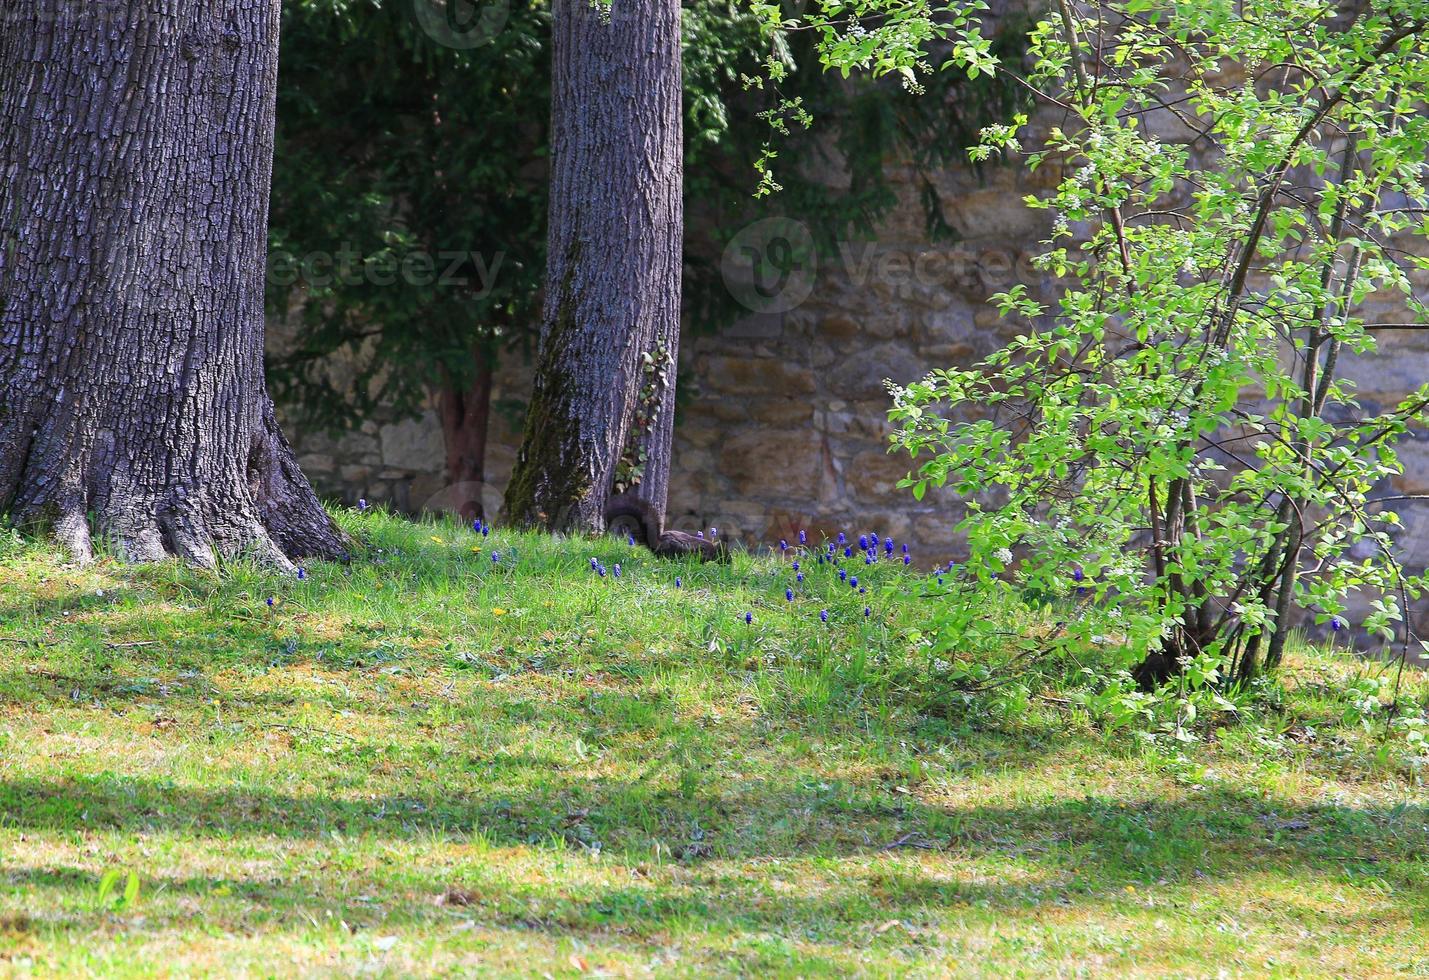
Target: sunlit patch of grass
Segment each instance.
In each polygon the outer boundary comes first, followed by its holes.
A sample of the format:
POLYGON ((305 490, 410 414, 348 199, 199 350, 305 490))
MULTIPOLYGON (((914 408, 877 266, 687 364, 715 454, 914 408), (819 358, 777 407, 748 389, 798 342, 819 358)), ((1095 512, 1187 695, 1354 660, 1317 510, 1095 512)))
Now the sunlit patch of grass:
MULTIPOLYGON (((342 511, 337 516, 363 545, 352 565, 311 564, 303 580, 238 563, 212 575, 177 566, 67 565, 38 545, 6 541, 0 589, 0 968, 52 974, 255 973, 753 974, 1386 973, 1429 968, 1429 831, 1420 776, 1402 754, 1382 755, 1378 729, 1339 725, 1338 681, 1378 667, 1307 649, 1289 665, 1283 706, 1229 726, 1200 745, 1146 747, 1137 735, 1101 732, 1058 686, 1063 665, 1033 666, 1026 705, 981 710, 931 678, 917 636, 945 599, 921 597, 901 565, 860 566, 864 597, 815 567, 789 602, 789 559, 736 554, 728 565, 660 561, 617 540, 568 540, 342 511), (141 891, 133 902, 98 893, 106 870, 136 871, 141 891)), ((1042 628, 1026 610, 996 609, 1013 635, 1042 628)), ((1423 699, 1425 678, 1411 670, 1404 690, 1423 699)))

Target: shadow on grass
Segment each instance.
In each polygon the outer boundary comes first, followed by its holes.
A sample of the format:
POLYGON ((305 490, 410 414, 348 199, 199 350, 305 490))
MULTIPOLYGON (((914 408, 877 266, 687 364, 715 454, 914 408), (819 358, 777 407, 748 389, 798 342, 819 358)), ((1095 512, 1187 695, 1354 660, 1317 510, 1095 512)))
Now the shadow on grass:
POLYGON ((644 861, 654 841, 699 822, 706 846, 691 853, 733 859, 837 857, 897 850, 952 853, 967 859, 1003 857, 1050 869, 1081 870, 1112 883, 1194 878, 1214 867, 1289 873, 1305 868, 1417 866, 1419 874, 1404 885, 1429 893, 1429 807, 1422 805, 1364 808, 1329 804, 1310 807, 1240 791, 1208 790, 1184 800, 1125 801, 1096 796, 1018 807, 940 807, 910 802, 875 785, 842 782, 832 785, 801 779, 746 781, 734 792, 689 798, 636 781, 561 777, 544 757, 496 756, 472 780, 509 783, 526 770, 540 774, 549 787, 524 794, 436 791, 358 798, 286 794, 263 789, 193 787, 130 777, 0 780, 0 821, 8 828, 49 832, 171 832, 201 837, 253 836, 319 840, 334 832, 403 841, 445 834, 462 840, 477 835, 493 846, 543 845, 560 839, 581 844, 610 837, 606 855, 644 861))
MULTIPOLYGON (((800 875, 790 860, 815 857, 796 887, 778 887, 745 864, 696 857, 679 877, 632 875, 630 884, 563 886, 538 876, 501 878, 499 847, 526 844, 571 823, 570 800, 557 797, 514 802, 473 797, 355 801, 259 792, 181 788, 134 780, 9 781, 0 786, 0 811, 8 828, 26 831, 169 831, 226 841, 237 835, 318 838, 332 830, 431 842, 434 832, 462 835, 480 830, 494 848, 453 864, 450 855, 395 863, 374 858, 370 870, 348 859, 332 882, 259 870, 251 876, 146 874, 145 895, 179 896, 185 903, 144 907, 146 931, 178 926, 200 906, 208 918, 250 932, 300 927, 334 915, 354 929, 437 926, 474 918, 485 927, 597 938, 602 934, 665 941, 684 933, 795 938, 813 964, 848 943, 880 943, 903 954, 918 955, 917 926, 961 908, 1020 910, 1124 903, 1126 886, 1186 888, 1263 876, 1311 889, 1313 879, 1376 889, 1411 917, 1429 905, 1425 808, 1297 807, 1247 794, 1211 791, 1183 801, 1127 802, 1096 798, 1017 807, 919 808, 879 816, 864 829, 882 833, 867 845, 827 831, 848 813, 813 814, 804 834, 731 843, 718 854, 738 862, 782 859, 769 878, 800 875), (472 889, 460 907, 438 906, 431 900, 452 886, 472 889), (882 937, 891 918, 909 926, 882 937)), ((11 866, 0 869, 0 881, 54 931, 85 932, 108 922, 91 872, 63 865, 11 866)), ((789 785, 763 785, 725 802, 725 826, 787 817, 789 785)), ((1308 901, 1287 901, 1278 914, 1344 926, 1339 911, 1308 901)), ((605 794, 630 793, 629 785, 594 785, 584 802, 597 825, 605 794)), ((773 949, 746 953, 755 965, 785 954, 773 949)), ((708 838, 718 843, 724 835, 717 821, 708 838)), ((666 812, 662 826, 680 822, 666 812)))

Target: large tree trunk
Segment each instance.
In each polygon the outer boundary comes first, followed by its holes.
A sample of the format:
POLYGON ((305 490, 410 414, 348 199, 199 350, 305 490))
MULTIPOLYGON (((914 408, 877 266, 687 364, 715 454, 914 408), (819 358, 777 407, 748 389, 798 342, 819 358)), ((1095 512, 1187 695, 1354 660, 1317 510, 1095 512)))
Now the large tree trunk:
POLYGON ((494 352, 479 350, 475 354, 475 372, 466 387, 454 378, 447 377, 438 393, 438 397, 446 457, 446 469, 448 484, 460 497, 452 502, 466 519, 484 518, 483 493, 485 486, 484 467, 490 411, 494 352))
POLYGON ((558 530, 602 531, 614 516, 630 522, 653 548, 673 541, 663 532, 674 409, 674 366, 679 338, 682 221, 682 173, 680 8, 677 0, 613 0, 608 8, 582 0, 556 0, 554 8, 552 80, 552 161, 546 299, 540 357, 522 445, 506 498, 507 515, 515 522, 558 530), (654 379, 657 387, 642 398, 642 388, 654 379))
POLYGON ((345 543, 302 475, 276 422, 263 375, 263 287, 278 48, 279 0, 140 0, 93 3, 40 0, 8 11, 0 44, 0 507, 13 522, 48 526, 80 558, 91 554, 91 529, 110 538, 133 560, 152 560, 170 553, 201 564, 248 552, 280 564, 299 556, 340 557, 345 543))

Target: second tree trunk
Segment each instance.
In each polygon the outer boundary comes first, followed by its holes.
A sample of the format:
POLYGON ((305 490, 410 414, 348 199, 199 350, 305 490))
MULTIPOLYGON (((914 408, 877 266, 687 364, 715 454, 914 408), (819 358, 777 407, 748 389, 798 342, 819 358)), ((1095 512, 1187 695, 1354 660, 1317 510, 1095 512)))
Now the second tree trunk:
POLYGON ((555 0, 553 29, 552 154, 547 290, 540 358, 523 441, 506 499, 507 514, 514 522, 560 530, 602 531, 613 517, 634 515, 649 545, 656 546, 663 530, 669 476, 679 332, 682 241, 682 172, 680 7, 676 0, 613 0, 608 8, 581 0, 555 0))

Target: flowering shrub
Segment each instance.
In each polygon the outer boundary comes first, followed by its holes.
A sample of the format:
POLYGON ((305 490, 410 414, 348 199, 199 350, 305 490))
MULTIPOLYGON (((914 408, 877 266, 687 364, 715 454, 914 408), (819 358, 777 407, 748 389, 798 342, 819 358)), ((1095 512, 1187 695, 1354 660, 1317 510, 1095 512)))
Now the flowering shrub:
MULTIPOLYGON (((969 501, 970 569, 986 585, 1011 577, 1029 594, 1068 597, 1079 606, 1064 635, 1084 644, 1100 636, 1129 650, 1143 689, 1197 665, 1201 675, 1241 683, 1278 664, 1296 605, 1344 628, 1345 596, 1360 589, 1378 597, 1362 628, 1373 636, 1412 638, 1404 611, 1425 581, 1400 567, 1393 538, 1399 523, 1388 481, 1401 471, 1394 444, 1427 413, 1429 385, 1394 406, 1362 406, 1339 369, 1350 356, 1373 355, 1377 328, 1429 325, 1410 274, 1429 267, 1425 175, 1429 146, 1429 7, 1421 2, 1374 0, 1352 17, 1284 0, 1218 0, 1182 5, 1149 1, 1062 3, 1033 30, 1029 83, 1057 106, 1060 120, 1027 156, 1027 166, 1060 168, 1054 191, 1027 204, 1052 212, 1053 232, 1036 264, 1059 284, 1055 301, 1045 304, 1022 284, 995 298, 1002 313, 1026 332, 973 368, 939 370, 894 393, 895 442, 918 460, 906 485, 920 499, 930 486, 949 486, 969 501), (1403 312, 1392 324, 1375 320, 1392 300, 1403 312)), ((976 156, 1019 153, 1028 118, 988 129, 976 156)))

